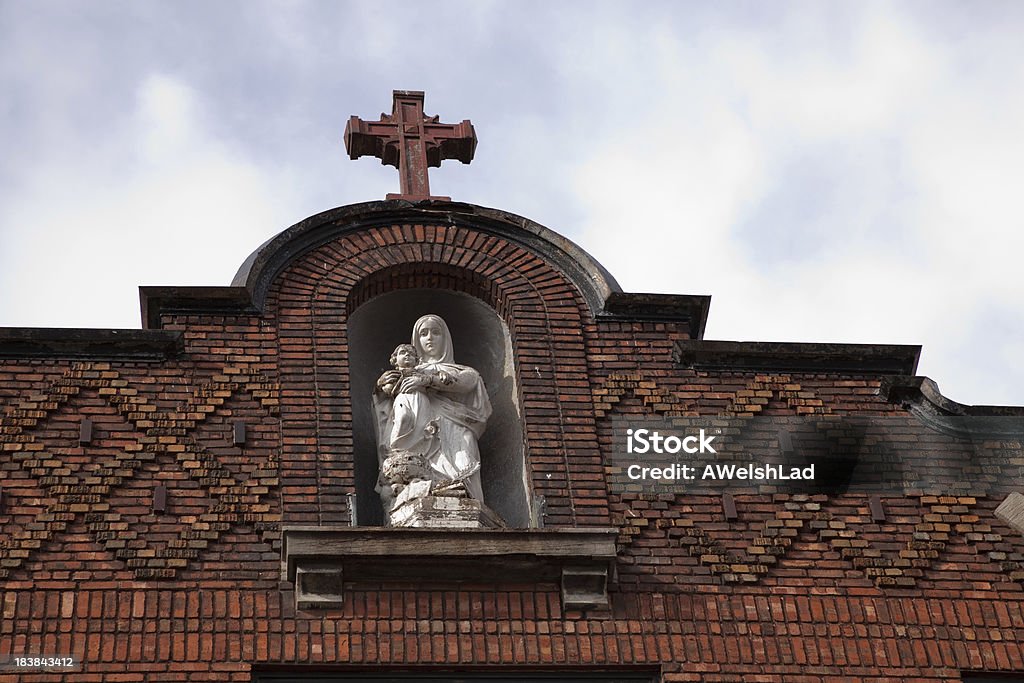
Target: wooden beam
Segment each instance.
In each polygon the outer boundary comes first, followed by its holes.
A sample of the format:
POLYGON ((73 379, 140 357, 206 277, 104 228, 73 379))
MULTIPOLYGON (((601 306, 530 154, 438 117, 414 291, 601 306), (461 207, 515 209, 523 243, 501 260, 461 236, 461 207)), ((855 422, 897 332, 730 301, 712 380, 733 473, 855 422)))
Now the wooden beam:
POLYGON ((734 521, 738 519, 738 515, 733 494, 726 493, 722 493, 722 508, 726 521, 734 521))
POLYGON ((154 488, 152 507, 154 513, 161 514, 166 513, 167 503, 167 486, 159 485, 154 488))
POLYGON ((81 445, 86 445, 91 443, 93 434, 93 424, 90 418, 82 418, 80 424, 80 430, 79 441, 81 445))
POLYGON ((237 446, 244 445, 246 442, 247 430, 245 421, 238 420, 233 423, 233 443, 237 446))
POLYGON ((869 506, 872 519, 873 522, 882 522, 886 521, 886 513, 882 502, 879 496, 871 496, 869 499, 869 506))

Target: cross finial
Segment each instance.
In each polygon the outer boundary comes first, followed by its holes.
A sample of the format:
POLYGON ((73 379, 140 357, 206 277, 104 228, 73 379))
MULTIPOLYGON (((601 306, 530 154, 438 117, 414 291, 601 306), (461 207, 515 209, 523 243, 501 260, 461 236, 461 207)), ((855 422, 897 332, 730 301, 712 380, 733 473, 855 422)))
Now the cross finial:
POLYGON ((400 175, 400 194, 388 194, 385 198, 413 200, 431 199, 448 200, 449 197, 430 196, 427 168, 440 166, 443 159, 456 159, 467 164, 472 161, 477 141, 473 127, 469 119, 457 124, 440 124, 438 116, 426 117, 423 112, 424 92, 395 90, 393 94, 393 110, 391 115, 381 113, 380 121, 365 121, 355 116, 350 117, 345 130, 345 146, 352 160, 367 155, 379 157, 383 163, 398 168, 400 175))

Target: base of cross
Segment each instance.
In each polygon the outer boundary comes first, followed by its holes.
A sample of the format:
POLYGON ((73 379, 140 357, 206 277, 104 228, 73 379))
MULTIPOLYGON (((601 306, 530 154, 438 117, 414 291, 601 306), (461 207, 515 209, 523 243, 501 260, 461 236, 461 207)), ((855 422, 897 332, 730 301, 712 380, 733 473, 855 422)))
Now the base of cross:
POLYGON ((505 528, 505 524, 495 512, 479 501, 472 498, 451 496, 424 496, 400 503, 391 511, 391 526, 411 528, 464 528, 505 528))
POLYGON ((451 198, 448 196, 422 195, 399 194, 393 193, 387 193, 385 199, 388 200, 400 200, 412 202, 434 201, 441 202, 451 202, 451 198))

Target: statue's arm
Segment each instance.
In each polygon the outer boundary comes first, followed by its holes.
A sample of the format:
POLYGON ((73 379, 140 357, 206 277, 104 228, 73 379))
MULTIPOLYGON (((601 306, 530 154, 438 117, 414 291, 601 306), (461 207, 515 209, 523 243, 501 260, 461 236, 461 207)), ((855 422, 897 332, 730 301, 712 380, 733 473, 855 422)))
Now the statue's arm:
POLYGON ((430 388, 447 393, 465 393, 474 389, 481 381, 479 373, 471 367, 461 366, 454 368, 439 370, 431 376, 430 388))
POLYGON ((472 368, 461 366, 449 366, 442 370, 418 373, 402 380, 399 386, 399 393, 404 393, 429 389, 446 393, 466 393, 475 388, 481 381, 478 373, 472 368))
POLYGON ((401 373, 396 370, 390 370, 383 373, 377 381, 375 386, 375 390, 382 393, 391 393, 390 389, 401 379, 401 373))

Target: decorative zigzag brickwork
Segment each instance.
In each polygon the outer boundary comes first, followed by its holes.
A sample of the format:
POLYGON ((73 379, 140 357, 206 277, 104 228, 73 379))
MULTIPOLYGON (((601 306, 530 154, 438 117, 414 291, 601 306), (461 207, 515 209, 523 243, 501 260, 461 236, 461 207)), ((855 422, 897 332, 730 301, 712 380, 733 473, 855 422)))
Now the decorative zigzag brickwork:
POLYGON ((657 382, 646 378, 640 373, 612 373, 604 379, 602 385, 593 389, 594 405, 595 412, 598 418, 605 418, 624 397, 633 396, 640 400, 644 408, 656 414, 674 417, 695 414, 692 400, 688 402, 672 392, 659 388, 657 382))
POLYGON ((762 499, 738 503, 739 508, 752 504, 774 510, 770 517, 760 522, 736 522, 747 530, 738 538, 717 528, 720 523, 702 523, 684 514, 666 512, 679 506, 656 506, 643 508, 655 514, 637 514, 632 505, 629 514, 623 516, 622 543, 627 546, 645 535, 648 529, 662 530, 671 543, 677 544, 724 584, 758 584, 776 568, 782 573, 794 566, 803 566, 803 560, 787 562, 787 554, 795 543, 810 544, 826 548, 878 587, 914 588, 927 570, 942 562, 943 553, 955 535, 982 557, 986 557, 1013 581, 1024 582, 1024 573, 1021 569, 1022 556, 978 514, 976 499, 926 496, 914 501, 915 509, 903 511, 920 520, 909 527, 909 539, 892 549, 885 548, 893 543, 879 543, 880 529, 863 529, 867 502, 851 509, 849 501, 836 502, 836 509, 829 509, 830 500, 823 496, 777 496, 767 504, 762 499), (731 550, 738 542, 740 549, 731 550))
MULTIPOLYGON (((621 517, 621 545, 628 546, 639 540, 662 535, 724 584, 758 584, 774 572, 784 575, 793 568, 806 568, 806 560, 788 558, 793 544, 825 550, 856 574, 867 578, 880 588, 914 588, 927 571, 939 565, 948 546, 956 540, 969 547, 982 563, 987 559, 1009 579, 1024 584, 1020 543, 1006 538, 984 520, 991 511, 977 508, 977 499, 966 497, 919 496, 901 501, 889 501, 898 512, 916 523, 867 527, 867 502, 863 499, 830 500, 827 496, 777 495, 772 498, 744 497, 738 504, 742 519, 726 526, 701 514, 689 515, 680 512, 683 499, 661 496, 653 502, 628 501, 627 513, 621 517), (764 521, 745 521, 742 517, 747 506, 775 511, 764 521), (911 509, 900 503, 912 503, 911 509)), ((717 502, 705 499, 701 511, 715 508, 717 502)))
POLYGON ((259 402, 269 416, 279 412, 278 385, 242 367, 230 366, 193 388, 187 400, 174 410, 162 410, 107 363, 76 363, 42 391, 5 408, 0 415, 0 448, 6 457, 2 467, 11 493, 20 481, 33 483, 45 492, 45 510, 0 544, 0 578, 10 577, 40 547, 58 538, 75 521, 81 519, 99 544, 134 572, 136 579, 172 578, 209 544, 237 523, 250 525, 269 539, 276 537, 278 523, 267 497, 278 481, 276 458, 270 458, 240 481, 194 435, 194 430, 235 394, 244 392, 259 402), (150 547, 138 529, 130 528, 122 512, 112 508, 108 500, 111 492, 131 481, 143 463, 151 462, 165 455, 208 495, 211 504, 163 547, 150 547), (84 390, 93 390, 133 428, 132 437, 115 453, 98 460, 87 470, 74 471, 56 454, 48 452, 35 433, 43 422, 84 390))
MULTIPOLYGON (((757 507, 765 510, 764 501, 770 500, 769 517, 757 522, 739 522, 724 525, 747 530, 724 532, 717 510, 714 520, 675 512, 679 495, 624 495, 620 508, 621 538, 627 546, 650 530, 662 531, 723 584, 759 584, 777 568, 784 574, 790 568, 787 562, 791 547, 798 539, 832 553, 858 574, 870 579, 879 588, 914 588, 927 570, 940 562, 952 536, 957 536, 979 555, 992 561, 1010 580, 1021 581, 1024 576, 1024 557, 992 527, 993 518, 979 514, 976 496, 919 493, 888 501, 898 512, 915 521, 909 527, 903 518, 899 526, 909 537, 897 544, 880 540, 879 524, 868 529, 864 520, 869 518, 866 494, 855 498, 852 510, 848 496, 841 504, 828 495, 777 494, 768 498, 751 495, 740 500, 757 501, 757 507)), ((714 416, 738 416, 758 414, 773 404, 796 415, 832 415, 832 409, 791 375, 756 375, 732 391, 698 392, 694 386, 682 386, 674 392, 641 373, 611 373, 594 390, 595 407, 601 419, 616 413, 635 416, 687 417, 706 414, 701 405, 710 400, 719 411, 714 416)), ((1019 444, 995 443, 986 445, 1003 460, 1010 461, 1019 444)), ((819 429, 832 431, 837 438, 855 438, 854 431, 825 421, 819 429)), ((601 441, 608 450, 616 445, 607 437, 601 441)), ((867 449, 878 445, 869 438, 864 440, 867 449)), ((742 516, 744 503, 737 503, 742 516)), ((928 454, 917 454, 924 461, 928 454)), ((886 528, 897 530, 891 522, 886 528)))
POLYGON ((701 414, 697 407, 702 399, 727 400, 728 406, 719 414, 732 416, 747 414, 759 414, 773 400, 781 401, 797 415, 823 415, 832 413, 831 408, 824 403, 815 391, 806 389, 788 375, 758 375, 746 381, 742 387, 730 392, 698 392, 691 386, 678 391, 667 390, 643 373, 610 373, 593 392, 596 413, 599 418, 605 417, 624 397, 631 396, 640 400, 644 408, 654 414, 672 417, 679 416, 695 416, 701 414))
POLYGON ((828 414, 832 412, 823 402, 814 391, 805 390, 801 384, 793 381, 789 375, 772 376, 768 375, 759 375, 747 382, 743 388, 735 392, 735 397, 724 413, 729 415, 758 414, 774 399, 782 402, 797 415, 828 414))

